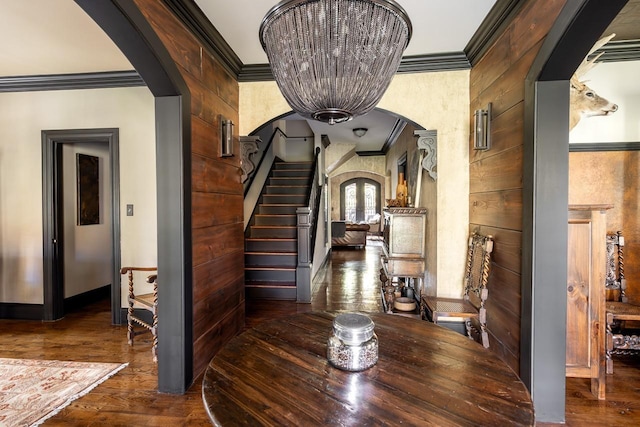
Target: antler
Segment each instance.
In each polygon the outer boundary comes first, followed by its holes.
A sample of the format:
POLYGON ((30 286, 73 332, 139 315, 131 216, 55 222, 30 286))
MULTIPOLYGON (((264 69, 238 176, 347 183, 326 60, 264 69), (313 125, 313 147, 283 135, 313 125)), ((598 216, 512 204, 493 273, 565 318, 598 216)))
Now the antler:
POLYGON ((574 73, 571 79, 571 83, 577 87, 584 86, 584 84, 580 82, 581 77, 583 76, 593 68, 595 67, 597 61, 604 52, 601 52, 592 59, 590 60, 588 59, 590 55, 602 47, 610 41, 617 34, 613 33, 610 35, 602 38, 597 41, 590 50, 585 57, 574 73))

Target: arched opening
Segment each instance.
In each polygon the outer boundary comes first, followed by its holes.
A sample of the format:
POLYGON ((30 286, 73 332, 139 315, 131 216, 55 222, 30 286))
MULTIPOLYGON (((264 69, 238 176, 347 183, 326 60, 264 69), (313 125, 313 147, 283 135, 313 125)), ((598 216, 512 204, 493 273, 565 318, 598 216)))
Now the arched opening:
POLYGON ((157 174, 158 250, 159 298, 159 317, 162 321, 158 331, 158 388, 160 392, 182 393, 191 385, 193 377, 192 302, 191 234, 190 123, 190 93, 175 64, 140 10, 131 2, 115 0, 111 2, 94 2, 90 0, 76 0, 77 4, 108 34, 141 76, 156 99, 156 152, 157 170, 162 172, 157 174))
POLYGON ((350 222, 369 222, 376 214, 380 215, 381 186, 379 182, 366 178, 353 178, 340 184, 340 213, 341 219, 350 222))
POLYGON ((584 56, 627 1, 601 2, 586 0, 566 4, 542 46, 528 74, 525 86, 525 126, 523 178, 522 310, 521 331, 521 378, 528 384, 534 400, 537 418, 543 421, 563 421, 565 416, 566 305, 568 192, 569 114, 569 79, 584 56))
MULTIPOLYGON (((418 136, 414 132, 425 130, 422 126, 405 117, 377 107, 371 114, 346 123, 331 126, 305 120, 290 112, 279 116, 258 126, 249 136, 259 136, 266 152, 270 143, 277 148, 279 139, 288 139, 288 144, 301 145, 313 143, 315 147, 321 147, 320 161, 326 198, 326 210, 323 214, 322 229, 318 229, 316 252, 314 254, 314 266, 320 266, 331 245, 331 222, 347 219, 347 204, 344 198, 346 181, 353 183, 354 209, 349 215, 354 222, 368 222, 387 205, 387 199, 394 199, 400 170, 405 174, 408 185, 408 193, 412 200, 420 199, 420 206, 428 209, 426 248, 427 253, 425 283, 427 292, 436 294, 437 260, 438 182, 426 173, 422 174, 421 185, 418 185, 420 152, 417 145, 418 136), (370 201, 376 206, 365 213, 365 183, 371 184, 370 196, 375 192, 370 201), (367 129, 365 136, 358 136, 352 129, 367 129), (403 169, 397 168, 401 160, 404 165, 403 169), (304 127, 297 122, 304 121, 304 127), (416 197, 419 190, 420 198, 416 197)), ((259 198, 258 188, 263 188, 260 180, 251 185, 257 187, 255 191, 249 188, 245 189, 245 224, 249 219, 259 198)), ((260 168, 269 169, 268 164, 278 157, 277 152, 255 161, 260 165, 256 170, 256 177, 268 177, 266 172, 261 173, 260 168)), ((370 234, 381 234, 383 221, 381 219, 370 224, 370 234)))

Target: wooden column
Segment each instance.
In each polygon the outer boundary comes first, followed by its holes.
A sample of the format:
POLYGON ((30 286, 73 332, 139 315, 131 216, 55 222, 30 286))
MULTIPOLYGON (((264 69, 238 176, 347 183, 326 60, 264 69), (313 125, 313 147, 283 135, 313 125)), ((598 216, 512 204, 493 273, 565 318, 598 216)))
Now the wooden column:
POLYGON ((311 218, 312 212, 309 207, 301 207, 296 210, 297 217, 298 255, 298 262, 296 272, 297 302, 302 303, 311 303, 311 269, 312 265, 311 230, 311 218))

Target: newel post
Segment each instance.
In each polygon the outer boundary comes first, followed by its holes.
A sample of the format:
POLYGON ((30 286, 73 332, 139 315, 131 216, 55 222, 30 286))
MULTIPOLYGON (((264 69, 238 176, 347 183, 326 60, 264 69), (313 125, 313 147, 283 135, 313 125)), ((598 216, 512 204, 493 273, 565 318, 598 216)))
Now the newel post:
POLYGON ((296 272, 297 303, 307 303, 311 302, 311 269, 312 265, 311 252, 311 218, 312 210, 308 207, 301 207, 296 210, 297 218, 298 255, 298 262, 296 272))

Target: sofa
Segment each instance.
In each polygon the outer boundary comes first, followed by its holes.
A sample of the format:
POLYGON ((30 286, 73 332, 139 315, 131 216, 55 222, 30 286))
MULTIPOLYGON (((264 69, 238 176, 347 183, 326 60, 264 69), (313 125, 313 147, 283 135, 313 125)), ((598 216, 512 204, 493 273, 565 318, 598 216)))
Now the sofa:
POLYGON ((367 234, 370 229, 369 224, 363 223, 358 224, 354 223, 348 223, 344 221, 332 221, 331 229, 332 237, 332 247, 359 247, 364 248, 366 245, 366 240, 367 234))

